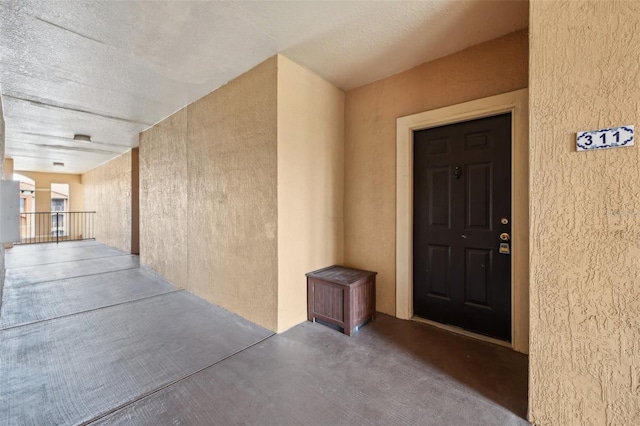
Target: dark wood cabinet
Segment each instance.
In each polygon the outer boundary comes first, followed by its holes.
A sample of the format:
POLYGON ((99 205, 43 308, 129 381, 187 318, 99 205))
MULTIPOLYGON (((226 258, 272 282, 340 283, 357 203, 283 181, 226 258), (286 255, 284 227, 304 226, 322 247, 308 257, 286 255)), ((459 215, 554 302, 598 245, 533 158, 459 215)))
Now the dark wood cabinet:
POLYGON ((308 320, 314 322, 318 320, 340 327, 346 335, 350 335, 361 325, 370 319, 375 319, 375 279, 377 272, 361 270, 334 265, 323 269, 307 273, 308 309, 308 320))

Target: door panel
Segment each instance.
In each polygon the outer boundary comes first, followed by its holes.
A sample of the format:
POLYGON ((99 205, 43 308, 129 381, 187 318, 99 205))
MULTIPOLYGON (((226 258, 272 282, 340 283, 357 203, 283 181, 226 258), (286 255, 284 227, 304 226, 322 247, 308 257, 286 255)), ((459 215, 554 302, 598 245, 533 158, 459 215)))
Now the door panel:
POLYGON ((431 195, 429 208, 430 226, 437 226, 449 228, 450 224, 450 207, 449 168, 445 167, 429 169, 429 190, 431 195))
POLYGON ((501 253, 499 244, 511 242, 500 240, 500 233, 511 234, 511 113, 496 116, 414 132, 414 227, 413 231, 414 253, 414 313, 419 316, 504 340, 511 341, 511 255, 501 253))
POLYGON ((448 300, 450 296, 450 283, 448 271, 449 271, 450 259, 450 248, 446 246, 429 245, 429 252, 428 260, 429 268, 429 275, 427 283, 429 290, 428 295, 433 296, 440 297, 448 300))
POLYGON ((465 280, 465 303, 469 303, 488 308, 490 308, 490 302, 491 298, 489 293, 490 271, 489 265, 491 265, 491 250, 481 249, 466 249, 465 280))
POLYGON ((480 164, 474 164, 466 166, 466 178, 465 197, 466 203, 465 208, 467 221, 466 222, 466 229, 479 229, 490 230, 491 224, 491 163, 484 163, 480 164))

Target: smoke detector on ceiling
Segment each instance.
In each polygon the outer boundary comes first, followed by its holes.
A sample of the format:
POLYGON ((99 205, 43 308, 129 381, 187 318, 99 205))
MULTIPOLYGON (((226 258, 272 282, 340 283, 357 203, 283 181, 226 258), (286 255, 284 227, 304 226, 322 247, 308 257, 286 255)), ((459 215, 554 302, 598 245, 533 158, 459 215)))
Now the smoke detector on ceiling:
POLYGON ((78 141, 87 142, 91 142, 91 137, 88 135, 79 134, 75 134, 73 138, 73 140, 78 141))

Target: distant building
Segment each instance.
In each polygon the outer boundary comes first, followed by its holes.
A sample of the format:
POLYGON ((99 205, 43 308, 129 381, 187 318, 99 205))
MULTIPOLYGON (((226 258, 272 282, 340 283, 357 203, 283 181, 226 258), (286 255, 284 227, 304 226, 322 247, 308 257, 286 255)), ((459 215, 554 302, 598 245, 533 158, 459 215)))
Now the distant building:
MULTIPOLYGON (((35 183, 20 180, 20 221, 21 239, 34 237, 36 233, 36 227, 41 230, 46 230, 46 225, 41 221, 45 220, 45 215, 41 218, 36 218, 37 215, 33 214, 36 210, 35 203, 35 183), (36 221, 40 221, 37 226, 36 221)), ((68 219, 64 213, 69 211, 69 187, 65 184, 51 184, 51 203, 50 212, 55 214, 51 214, 51 236, 62 236, 66 235, 66 231, 68 219)), ((40 231, 38 235, 42 235, 40 231)))
POLYGON ((69 211, 69 186, 65 184, 51 184, 51 213, 52 211, 51 220, 51 236, 62 236, 66 235, 65 229, 69 227, 67 226, 68 219, 64 213, 69 211))
POLYGON ((24 213, 35 211, 35 183, 20 181, 20 228, 21 238, 33 236, 35 232, 34 219, 33 215, 28 215, 24 213))

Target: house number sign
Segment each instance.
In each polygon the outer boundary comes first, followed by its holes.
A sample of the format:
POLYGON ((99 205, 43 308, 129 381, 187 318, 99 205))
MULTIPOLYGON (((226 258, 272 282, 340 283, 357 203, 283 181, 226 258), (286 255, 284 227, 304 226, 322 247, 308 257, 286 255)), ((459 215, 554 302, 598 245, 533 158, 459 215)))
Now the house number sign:
POLYGON ((632 125, 625 126, 588 131, 578 132, 576 136, 576 143, 577 151, 582 151, 598 149, 634 146, 634 126, 632 125))

